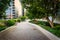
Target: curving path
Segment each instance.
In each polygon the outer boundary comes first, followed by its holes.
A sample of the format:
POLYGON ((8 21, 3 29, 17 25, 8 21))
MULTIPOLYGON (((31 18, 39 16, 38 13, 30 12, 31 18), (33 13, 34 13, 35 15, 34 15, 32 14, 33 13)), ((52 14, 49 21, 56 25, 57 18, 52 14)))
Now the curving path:
POLYGON ((47 37, 41 32, 33 26, 31 25, 27 22, 20 22, 22 23, 18 23, 15 27, 10 28, 10 29, 5 31, 1 33, 0 34, 0 40, 49 40, 48 37, 47 37))

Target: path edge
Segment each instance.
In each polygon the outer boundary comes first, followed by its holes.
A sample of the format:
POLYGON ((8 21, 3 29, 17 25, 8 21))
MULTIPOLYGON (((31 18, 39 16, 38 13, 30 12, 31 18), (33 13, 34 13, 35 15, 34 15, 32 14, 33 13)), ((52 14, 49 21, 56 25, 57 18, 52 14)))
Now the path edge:
POLYGON ((32 23, 28 23, 33 26, 34 26, 45 35, 51 40, 60 40, 60 38, 59 38, 53 34, 48 31, 44 29, 38 25, 32 23))
POLYGON ((3 36, 1 34, 4 34, 4 32, 10 29, 15 28, 18 23, 16 23, 16 24, 5 29, 1 31, 0 30, 0 36, 3 36))

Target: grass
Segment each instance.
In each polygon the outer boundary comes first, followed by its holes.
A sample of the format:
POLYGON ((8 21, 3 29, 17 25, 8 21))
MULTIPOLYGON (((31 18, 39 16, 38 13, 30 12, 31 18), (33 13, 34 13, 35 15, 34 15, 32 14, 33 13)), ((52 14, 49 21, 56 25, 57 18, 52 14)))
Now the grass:
POLYGON ((0 31, 1 31, 7 28, 8 27, 1 27, 0 25, 0 31))
POLYGON ((58 37, 60 37, 60 24, 58 24, 54 23, 54 28, 51 28, 48 22, 41 21, 33 22, 35 21, 30 21, 30 22, 38 25, 52 33, 58 37))
POLYGON ((15 23, 15 21, 13 20, 0 20, 0 31, 4 30, 9 27, 14 25, 15 23))

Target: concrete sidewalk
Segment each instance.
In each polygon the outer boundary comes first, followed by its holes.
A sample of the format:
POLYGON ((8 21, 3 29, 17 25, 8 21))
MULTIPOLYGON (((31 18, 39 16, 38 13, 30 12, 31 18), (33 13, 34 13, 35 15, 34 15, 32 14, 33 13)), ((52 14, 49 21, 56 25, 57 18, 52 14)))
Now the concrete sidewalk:
POLYGON ((28 22, 22 22, 20 23, 19 23, 15 26, 17 27, 13 27, 8 30, 4 31, 5 32, 0 33, 1 37, 0 35, 0 40, 51 40, 49 38, 45 36, 42 32, 37 29, 36 28, 36 27, 28 24, 28 22))

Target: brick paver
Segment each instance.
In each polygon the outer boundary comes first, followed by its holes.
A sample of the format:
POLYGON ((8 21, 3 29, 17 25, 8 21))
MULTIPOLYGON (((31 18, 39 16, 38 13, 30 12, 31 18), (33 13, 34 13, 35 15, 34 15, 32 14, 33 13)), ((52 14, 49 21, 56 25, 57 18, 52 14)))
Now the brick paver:
POLYGON ((6 30, 6 31, 1 33, 0 36, 1 34, 0 39, 1 40, 49 40, 49 38, 47 37, 41 32, 33 26, 29 24, 27 23, 29 22, 20 22, 22 23, 18 23, 15 28, 9 29, 11 30, 6 30))

